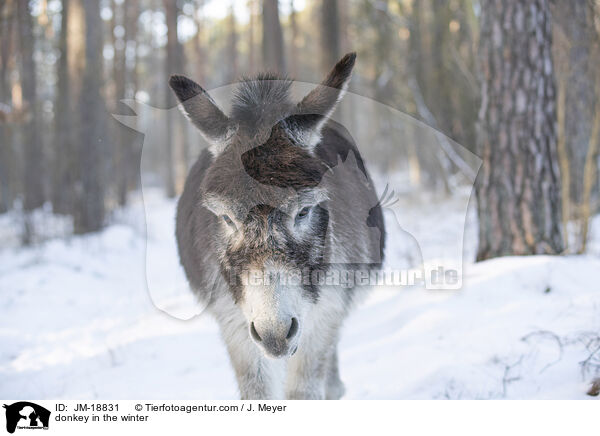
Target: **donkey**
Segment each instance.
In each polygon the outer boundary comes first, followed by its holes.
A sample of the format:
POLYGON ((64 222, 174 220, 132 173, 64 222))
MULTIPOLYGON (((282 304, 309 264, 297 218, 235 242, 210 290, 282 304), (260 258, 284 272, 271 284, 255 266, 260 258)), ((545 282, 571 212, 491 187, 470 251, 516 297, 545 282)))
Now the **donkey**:
POLYGON ((243 79, 234 94, 230 114, 226 115, 201 86, 184 76, 172 76, 169 82, 186 117, 199 129, 211 146, 202 152, 190 171, 177 207, 176 234, 180 259, 192 290, 217 320, 233 366, 242 399, 339 399, 346 392, 339 375, 337 345, 342 324, 352 306, 369 287, 368 281, 343 287, 335 278, 338 272, 367 274, 381 267, 385 234, 382 214, 373 186, 357 148, 346 130, 328 119, 346 90, 356 58, 355 52, 343 57, 322 82, 296 104, 290 98, 290 79, 264 73, 252 79, 243 79), (354 170, 346 165, 336 177, 323 177, 352 152, 356 162, 354 170), (366 204, 374 206, 366 213, 358 214, 366 204))

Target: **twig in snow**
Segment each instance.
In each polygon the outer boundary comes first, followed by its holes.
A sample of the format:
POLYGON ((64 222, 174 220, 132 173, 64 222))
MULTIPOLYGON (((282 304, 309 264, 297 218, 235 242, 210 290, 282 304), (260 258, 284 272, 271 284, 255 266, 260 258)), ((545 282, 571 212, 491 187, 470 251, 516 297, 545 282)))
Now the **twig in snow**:
POLYGON ((522 363, 524 356, 522 355, 518 360, 518 361, 510 365, 505 365, 504 373, 503 376, 502 380, 503 390, 503 397, 506 397, 508 384, 512 382, 520 380, 520 376, 513 377, 509 377, 509 374, 512 369, 518 366, 522 363))
MULTIPOLYGON (((594 370, 596 372, 600 371, 600 336, 594 336, 590 338, 585 342, 586 349, 590 352, 588 357, 579 363, 582 370, 582 374, 585 378, 585 376, 590 370, 594 370)), ((581 340, 583 341, 583 337, 581 340)))
POLYGON ((527 343, 532 337, 537 336, 547 337, 556 341, 559 349, 559 356, 556 360, 545 365, 539 372, 540 374, 549 368, 557 363, 562 360, 563 354, 563 344, 559 336, 554 333, 550 331, 541 330, 541 331, 532 332, 523 337, 521 340, 527 343))

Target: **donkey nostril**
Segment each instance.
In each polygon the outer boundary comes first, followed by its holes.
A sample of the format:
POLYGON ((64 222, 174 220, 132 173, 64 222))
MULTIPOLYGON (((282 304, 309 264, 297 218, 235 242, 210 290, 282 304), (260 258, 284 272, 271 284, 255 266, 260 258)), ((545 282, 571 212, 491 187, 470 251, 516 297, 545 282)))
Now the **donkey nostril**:
POLYGON ((287 335, 286 338, 286 339, 290 339, 295 336, 298 330, 298 321, 294 316, 291 321, 291 325, 287 335))
POLYGON ((256 330, 254 324, 254 322, 251 322, 250 329, 251 334, 254 339, 258 342, 262 341, 261 337, 260 336, 256 330))

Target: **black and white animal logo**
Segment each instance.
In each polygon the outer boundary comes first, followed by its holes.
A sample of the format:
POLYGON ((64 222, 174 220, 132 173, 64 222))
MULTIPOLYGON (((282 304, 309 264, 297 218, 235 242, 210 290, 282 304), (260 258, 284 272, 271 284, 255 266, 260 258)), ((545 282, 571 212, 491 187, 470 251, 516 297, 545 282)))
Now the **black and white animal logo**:
POLYGON ((48 429, 50 416, 51 412, 43 407, 31 402, 22 401, 8 405, 4 405, 6 417, 6 428, 9 433, 14 433, 16 429, 48 429))

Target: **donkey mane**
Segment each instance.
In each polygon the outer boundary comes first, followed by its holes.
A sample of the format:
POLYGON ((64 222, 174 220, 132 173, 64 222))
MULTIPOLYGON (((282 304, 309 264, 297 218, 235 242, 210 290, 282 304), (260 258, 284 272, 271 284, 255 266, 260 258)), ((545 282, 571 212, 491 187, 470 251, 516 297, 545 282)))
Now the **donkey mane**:
POLYGON ((281 76, 271 73, 263 73, 253 77, 243 77, 238 87, 234 92, 232 103, 231 118, 243 128, 260 130, 262 128, 271 126, 288 115, 293 107, 289 92, 292 80, 285 76, 281 76))

